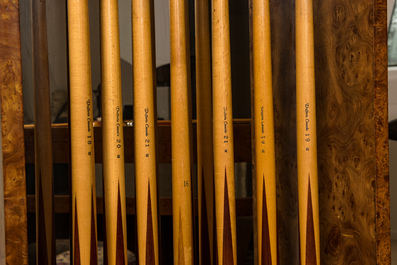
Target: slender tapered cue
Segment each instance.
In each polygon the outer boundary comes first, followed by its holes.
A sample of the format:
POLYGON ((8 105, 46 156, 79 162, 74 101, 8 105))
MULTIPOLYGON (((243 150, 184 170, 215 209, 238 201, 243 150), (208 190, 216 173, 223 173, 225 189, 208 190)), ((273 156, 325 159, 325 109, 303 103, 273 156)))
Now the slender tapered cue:
POLYGON ((72 256, 73 264, 97 264, 98 260, 97 249, 96 197, 95 184, 94 136, 93 131, 93 114, 90 53, 88 0, 68 0, 68 23, 69 57, 70 93, 71 158, 72 190, 72 256))
POLYGON ((212 129, 213 131, 212 120, 212 93, 211 70, 210 37, 209 1, 204 0, 195 0, 195 20, 196 72, 197 122, 197 159, 198 181, 199 245, 199 264, 206 265, 214 264, 214 248, 215 228, 214 185, 213 144, 212 129))
POLYGON ((254 107, 255 141, 255 152, 257 209, 258 257, 258 264, 277 265, 277 232, 276 189, 275 148, 274 128, 273 105, 272 72, 271 49, 269 0, 253 0, 253 49, 254 77, 254 107))
POLYGON ((153 74, 154 62, 154 57, 152 35, 153 19, 151 16, 151 1, 147 0, 132 0, 132 12, 133 66, 134 92, 134 124, 135 146, 135 167, 136 189, 137 221, 138 245, 138 256, 140 264, 159 264, 158 233, 157 174, 156 170, 157 166, 156 151, 156 134, 157 116, 155 104, 155 90, 156 86, 153 74))
POLYGON ((233 122, 232 115, 231 65, 230 50, 229 15, 229 5, 228 0, 212 0, 212 69, 213 91, 213 119, 214 165, 215 187, 215 197, 217 237, 217 256, 219 265, 228 264, 237 264, 236 227, 235 195, 234 172, 233 122))
POLYGON ((102 133, 103 151, 104 211, 105 225, 104 254, 105 264, 127 264, 127 244, 126 221, 125 184, 124 155, 123 119, 122 108, 121 74, 120 53, 119 23, 118 8, 118 0, 101 0, 100 4, 101 30, 101 37, 102 103, 102 133))
POLYGON ((192 132, 190 98, 190 64, 188 12, 188 1, 184 0, 170 0, 170 32, 171 54, 171 123, 172 145, 172 174, 173 230, 174 256, 174 264, 183 265, 194 264, 193 225, 192 196, 191 131, 192 132))
POLYGON ((35 135, 35 167, 36 197, 36 263, 45 265, 48 264, 55 264, 55 239, 53 193, 53 171, 52 148, 51 120, 50 101, 50 89, 47 36, 46 15, 46 1, 33 0, 32 5, 33 48, 34 105, 35 135))
POLYGON ((319 219, 318 186, 317 157, 316 113, 315 90, 314 46, 313 25, 313 2, 310 0, 296 0, 296 91, 297 131, 297 153, 299 212, 300 252, 301 264, 316 265, 320 264, 319 219))

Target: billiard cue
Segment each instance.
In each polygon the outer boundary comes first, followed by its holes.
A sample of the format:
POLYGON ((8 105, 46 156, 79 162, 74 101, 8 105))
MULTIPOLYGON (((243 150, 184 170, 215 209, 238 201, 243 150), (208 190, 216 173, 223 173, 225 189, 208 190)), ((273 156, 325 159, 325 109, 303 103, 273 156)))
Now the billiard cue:
POLYGON ((72 259, 74 264, 97 264, 98 260, 97 249, 96 195, 95 187, 95 170, 94 147, 93 120, 92 88, 91 83, 91 71, 89 29, 88 0, 68 0, 68 29, 69 51, 70 96, 71 155, 72 185, 72 259))
POLYGON ((52 146, 51 120, 49 72, 46 15, 46 1, 33 0, 32 5, 33 48, 33 63, 34 95, 34 114, 35 128, 34 132, 35 140, 35 157, 36 223, 36 263, 45 265, 50 264, 55 264, 55 240, 54 217, 53 192, 53 169, 52 146))
POLYGON ((254 111, 255 145, 255 152, 257 209, 258 264, 277 265, 277 232, 276 189, 275 150, 273 104, 272 73, 271 46, 270 19, 269 0, 253 0, 253 47, 254 79, 254 111))
POLYGON ((217 241, 217 256, 219 265, 228 264, 237 264, 236 227, 235 196, 234 171, 233 125, 232 112, 231 68, 230 53, 229 12, 228 0, 212 0, 212 52, 213 50, 212 63, 213 97, 213 120, 214 164, 215 186, 216 225, 217 241))
POLYGON ((209 1, 205 0, 195 0, 195 25, 196 69, 197 125, 197 152, 198 190, 199 254, 199 262, 201 265, 214 264, 215 238, 214 175, 213 155, 212 116, 212 92, 211 69, 210 36, 209 1))
POLYGON ((102 92, 102 134, 103 154, 104 210, 105 230, 104 247, 106 264, 127 264, 127 244, 126 221, 125 186, 124 151, 123 121, 122 104, 120 52, 119 20, 118 11, 118 0, 101 0, 100 5, 101 37, 101 68, 102 72, 101 76, 102 92))
POLYGON ((134 99, 134 123, 135 145, 135 164, 137 219, 138 247, 138 255, 140 264, 159 264, 158 233, 157 178, 156 136, 157 116, 155 104, 155 98, 156 86, 153 74, 154 59, 152 35, 153 19, 151 15, 151 1, 147 0, 132 0, 132 17, 133 61, 134 99))
POLYGON ((299 211, 300 251, 301 264, 307 264, 309 265, 320 264, 319 221, 318 186, 317 157, 316 114, 315 89, 314 47, 313 24, 313 3, 309 0, 296 0, 296 85, 297 139, 298 183, 299 211))
POLYGON ((173 224, 174 264, 178 265, 183 264, 185 265, 194 264, 193 225, 192 194, 191 134, 192 128, 191 119, 190 94, 190 64, 188 12, 188 1, 184 0, 170 0, 170 32, 171 54, 171 122, 172 148, 172 180, 173 224))

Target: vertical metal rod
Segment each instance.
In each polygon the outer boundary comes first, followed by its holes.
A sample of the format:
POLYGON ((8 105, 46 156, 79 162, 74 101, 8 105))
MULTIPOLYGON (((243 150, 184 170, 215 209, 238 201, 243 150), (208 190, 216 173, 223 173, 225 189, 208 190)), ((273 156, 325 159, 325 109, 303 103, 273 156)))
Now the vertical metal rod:
POLYGON ((197 117, 197 157, 198 179, 198 198, 199 220, 199 261, 201 265, 209 264, 214 264, 215 250, 214 238, 215 238, 214 176, 213 154, 212 97, 211 65, 210 42, 210 34, 209 1, 205 0, 195 0, 195 22, 196 26, 195 30, 196 62, 196 75, 197 117))
POLYGON ((70 115, 71 137, 72 197, 72 247, 73 255, 72 259, 74 264, 97 264, 97 233, 96 210, 95 173, 93 119, 92 89, 91 82, 91 71, 89 27, 88 0, 68 0, 68 27, 69 49, 70 96, 70 115))
POLYGON ((34 105, 35 135, 35 162, 36 202, 36 260, 37 264, 55 264, 54 208, 53 203, 53 171, 52 148, 51 120, 50 103, 50 89, 47 36, 46 15, 46 1, 33 0, 32 5, 33 48, 34 105))
POLYGON ((103 154, 104 208, 105 227, 104 254, 105 264, 127 264, 127 248, 125 186, 124 151, 124 147, 122 103, 121 78, 120 49, 119 23, 118 8, 118 0, 101 0, 100 5, 101 36, 102 104, 102 132, 103 154))
POLYGON ((191 133, 192 129, 191 118, 190 93, 190 65, 188 11, 188 1, 184 0, 170 0, 170 31, 171 53, 171 122, 172 144, 172 181, 173 215, 174 264, 194 264, 193 226, 192 195, 191 133))
POLYGON ((297 100, 296 104, 297 114, 297 148, 298 170, 299 223, 300 229, 300 252, 301 264, 310 264, 308 265, 320 264, 319 221, 318 188, 317 157, 316 114, 315 89, 314 47, 313 24, 313 4, 311 0, 296 0, 296 68, 297 100))
POLYGON ((229 264, 237 264, 236 225, 235 198, 234 169, 233 125, 232 108, 231 73, 230 48, 229 11, 229 5, 228 0, 212 0, 212 52, 213 50, 212 65, 213 95, 214 162, 216 213, 218 260, 218 265, 229 264))
POLYGON ((253 0, 253 36, 254 90, 254 112, 255 134, 255 148, 256 182, 257 210, 258 256, 258 264, 277 265, 277 232, 276 189, 275 148, 274 128, 273 105, 272 72, 271 47, 270 21, 269 0, 253 0))
POLYGON ((135 164, 137 219, 138 245, 138 255, 140 264, 159 264, 158 233, 157 178, 156 135, 157 117, 155 103, 155 99, 156 85, 153 73, 155 59, 153 50, 154 44, 152 40, 152 32, 154 18, 151 13, 151 1, 147 0, 132 0, 132 19, 133 59, 134 101, 134 124, 135 146, 135 164))

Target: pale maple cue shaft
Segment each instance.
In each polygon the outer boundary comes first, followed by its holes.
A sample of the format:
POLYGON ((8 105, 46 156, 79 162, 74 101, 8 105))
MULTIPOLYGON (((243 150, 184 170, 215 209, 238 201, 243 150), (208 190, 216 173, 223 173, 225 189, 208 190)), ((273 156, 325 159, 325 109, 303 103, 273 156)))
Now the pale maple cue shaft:
POLYGON ((212 92, 211 69, 210 36, 209 1, 203 0, 195 0, 195 20, 196 70, 197 124, 197 158, 198 182, 199 240, 199 261, 201 265, 214 264, 215 215, 214 198, 214 185, 213 144, 212 129, 213 131, 212 120, 212 92))
POLYGON ((190 65, 188 13, 188 1, 184 0, 170 0, 170 31, 171 53, 171 123, 172 145, 172 180, 173 216, 174 264, 183 264, 185 265, 194 264, 193 230, 192 209, 192 181, 191 177, 192 173, 191 154, 191 126, 190 90, 190 65))
POLYGON ((229 15, 229 5, 228 0, 212 0, 212 53, 213 51, 212 64, 213 96, 213 120, 214 164, 215 186, 215 197, 217 237, 217 249, 218 265, 229 264, 237 264, 236 227, 235 195, 234 172, 233 122, 232 113, 231 67, 230 50, 229 15))
POLYGON ((319 221, 318 188, 317 157, 316 114, 315 89, 314 48, 313 23, 313 3, 309 0, 296 0, 296 76, 297 88, 296 95, 297 99, 296 103, 297 119, 297 143, 298 175, 299 218, 300 230, 300 250, 301 264, 316 265, 320 264, 319 221))
POLYGON ((124 157, 124 145, 123 126, 121 78, 119 26, 118 5, 118 0, 101 0, 100 4, 101 24, 101 53, 102 85, 102 132, 103 154, 104 207, 105 229, 106 236, 105 238, 106 264, 127 264, 127 244, 126 221, 125 184, 124 157))
POLYGON ((258 258, 259 264, 273 265, 277 264, 277 232, 276 189, 275 150, 274 128, 273 105, 272 74, 271 45, 270 22, 269 0, 253 0, 253 51, 254 73, 254 105, 255 151, 257 210, 258 258))
POLYGON ((35 110, 34 114, 35 124, 35 166, 36 196, 36 263, 45 265, 48 264, 55 264, 55 243, 53 193, 53 170, 52 147, 51 121, 50 104, 50 90, 47 37, 46 16, 46 1, 33 0, 32 5, 33 43, 34 98, 34 104, 35 110))
POLYGON ((151 1, 147 0, 132 0, 132 15, 133 63, 134 95, 134 122, 135 144, 135 166, 137 213, 138 255, 140 264, 159 264, 158 233, 157 179, 156 164, 156 135, 157 117, 155 103, 155 90, 156 86, 153 74, 154 62, 152 27, 153 17, 151 17, 151 1))
POLYGON ((70 93, 71 159, 72 175, 72 247, 73 255, 72 257, 74 264, 97 264, 98 260, 97 251, 96 197, 95 184, 95 171, 93 123, 93 111, 92 96, 89 27, 88 0, 68 0, 68 23, 69 57, 70 93))

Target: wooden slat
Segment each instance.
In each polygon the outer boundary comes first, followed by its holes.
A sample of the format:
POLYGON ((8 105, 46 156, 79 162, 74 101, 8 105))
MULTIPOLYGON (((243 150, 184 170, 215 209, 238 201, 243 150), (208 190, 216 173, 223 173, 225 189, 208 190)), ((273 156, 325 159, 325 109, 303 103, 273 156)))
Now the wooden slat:
MULTIPOLYGON (((236 216, 252 216, 252 198, 240 198, 236 200, 236 216)), ((65 195, 55 195, 54 199, 55 211, 56 214, 65 213, 69 213, 70 208, 69 207, 70 201, 69 196, 65 195)), ((159 215, 164 216, 172 216, 172 197, 162 197, 159 201, 159 215)), ((136 202, 134 197, 126 197, 126 207, 127 215, 136 215, 136 202)), ((35 195, 27 195, 27 213, 35 213, 35 195)), ((103 214, 103 198, 98 196, 96 201, 97 207, 97 214, 103 214)), ((198 201, 196 198, 194 201, 195 212, 197 213, 198 201)))
POLYGON ((6 264, 28 264, 27 218, 26 209, 26 188, 25 173, 23 115, 21 53, 19 11, 19 0, 0 0, 0 81, 0 86, 1 118, 3 157, 3 182, 1 186, 4 190, 4 200, 6 256, 6 264))
MULTIPOLYGON (((250 120, 234 120, 234 130, 235 138, 238 139, 235 143, 235 155, 234 153, 235 162, 251 162, 251 143, 250 136, 251 132, 250 125, 250 120)), ((54 125, 52 127, 53 149, 58 151, 53 152, 53 163, 68 163, 69 151, 68 129, 67 124, 54 125)), ((171 163, 171 131, 170 122, 164 121, 158 121, 158 163, 171 163)), ((134 128, 124 126, 124 133, 125 145, 129 147, 125 149, 125 163, 134 163, 134 128)), ((30 125, 25 125, 26 163, 34 163, 34 126, 30 125)), ((94 127, 95 141, 95 163, 102 163, 102 134, 101 127, 94 127)), ((196 126, 193 122, 193 149, 194 161, 196 161, 196 148, 195 148, 197 139, 196 134, 196 126)))

